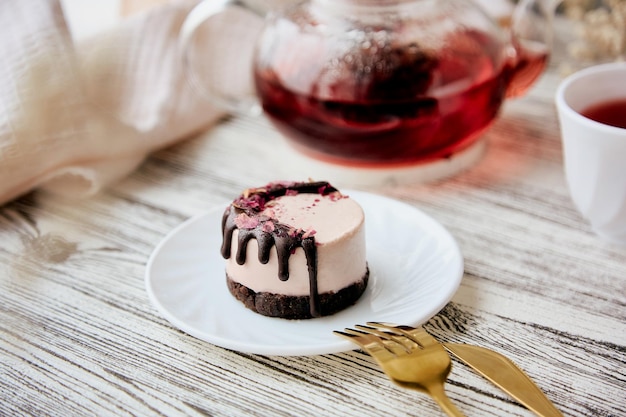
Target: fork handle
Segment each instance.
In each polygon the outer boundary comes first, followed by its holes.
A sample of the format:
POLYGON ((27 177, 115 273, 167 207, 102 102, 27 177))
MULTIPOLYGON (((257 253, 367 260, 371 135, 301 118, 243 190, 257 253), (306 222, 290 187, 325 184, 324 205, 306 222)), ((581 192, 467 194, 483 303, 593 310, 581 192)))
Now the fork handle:
POLYGON ((453 417, 464 417, 460 410, 452 403, 446 394, 442 385, 435 383, 425 387, 429 395, 437 402, 440 407, 448 416, 453 417))

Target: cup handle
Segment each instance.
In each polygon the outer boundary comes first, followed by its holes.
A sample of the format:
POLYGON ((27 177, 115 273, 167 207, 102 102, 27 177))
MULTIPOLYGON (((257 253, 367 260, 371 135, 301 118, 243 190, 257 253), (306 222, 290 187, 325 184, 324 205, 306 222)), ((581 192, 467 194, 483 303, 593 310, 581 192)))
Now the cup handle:
POLYGON ((199 28, 210 19, 219 15, 231 8, 238 8, 263 18, 266 12, 248 5, 242 0, 203 0, 193 8, 184 21, 179 34, 179 49, 182 55, 183 71, 194 90, 208 101, 232 113, 243 115, 255 115, 261 113, 261 107, 258 99, 251 93, 243 97, 229 95, 202 82, 197 70, 194 68, 192 56, 192 44, 199 28))

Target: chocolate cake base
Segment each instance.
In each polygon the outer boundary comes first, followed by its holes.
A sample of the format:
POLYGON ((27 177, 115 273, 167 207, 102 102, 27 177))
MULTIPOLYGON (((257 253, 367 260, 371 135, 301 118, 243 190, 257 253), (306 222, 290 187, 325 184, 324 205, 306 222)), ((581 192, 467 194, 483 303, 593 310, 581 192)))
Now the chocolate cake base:
MULTIPOLYGON (((260 314, 271 317, 276 317, 288 319, 311 319, 310 296, 292 296, 263 292, 256 292, 232 280, 226 275, 228 289, 234 297, 240 301, 248 308, 260 314)), ((369 276, 368 268, 362 280, 338 291, 319 294, 321 316, 331 315, 356 303, 367 287, 369 276)))

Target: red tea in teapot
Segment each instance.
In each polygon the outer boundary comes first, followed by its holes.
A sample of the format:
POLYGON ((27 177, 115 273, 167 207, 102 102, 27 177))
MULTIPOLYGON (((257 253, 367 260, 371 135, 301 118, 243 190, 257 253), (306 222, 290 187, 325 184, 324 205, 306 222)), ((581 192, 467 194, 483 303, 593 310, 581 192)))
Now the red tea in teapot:
POLYGON ((326 55, 332 45, 297 39, 292 41, 303 43, 286 54, 281 54, 281 48, 259 52, 259 63, 255 70, 255 84, 265 112, 279 129, 293 140, 296 146, 315 157, 345 164, 379 166, 384 165, 411 164, 450 156, 473 143, 494 119, 506 95, 519 95, 527 89, 543 70, 547 56, 546 50, 519 49, 525 54, 518 58, 514 66, 507 64, 502 56, 502 45, 492 38, 474 30, 452 32, 445 41, 445 48, 436 54, 412 44, 401 47, 369 45, 369 49, 359 56, 349 55, 327 60, 326 55))

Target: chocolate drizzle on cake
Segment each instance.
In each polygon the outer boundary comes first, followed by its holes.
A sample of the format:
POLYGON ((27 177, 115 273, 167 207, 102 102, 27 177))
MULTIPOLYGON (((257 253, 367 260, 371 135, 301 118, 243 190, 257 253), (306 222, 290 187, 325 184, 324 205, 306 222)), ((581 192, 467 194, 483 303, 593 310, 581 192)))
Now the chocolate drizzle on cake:
POLYGON ((327 182, 298 182, 294 183, 270 183, 264 187, 247 190, 232 203, 225 211, 222 221, 223 242, 221 250, 222 256, 226 259, 231 257, 232 238, 234 230, 238 229, 238 246, 235 258, 237 264, 242 265, 246 262, 247 243, 252 239, 256 239, 258 246, 258 260, 263 264, 267 264, 272 246, 276 248, 279 268, 278 273, 278 278, 283 281, 289 280, 289 259, 298 247, 303 249, 307 262, 310 287, 310 312, 312 317, 321 317, 319 294, 317 287, 317 248, 313 232, 294 228, 262 213, 267 207, 271 207, 271 202, 278 197, 303 193, 314 193, 325 196, 331 194, 341 196, 338 190, 333 187, 327 182))

